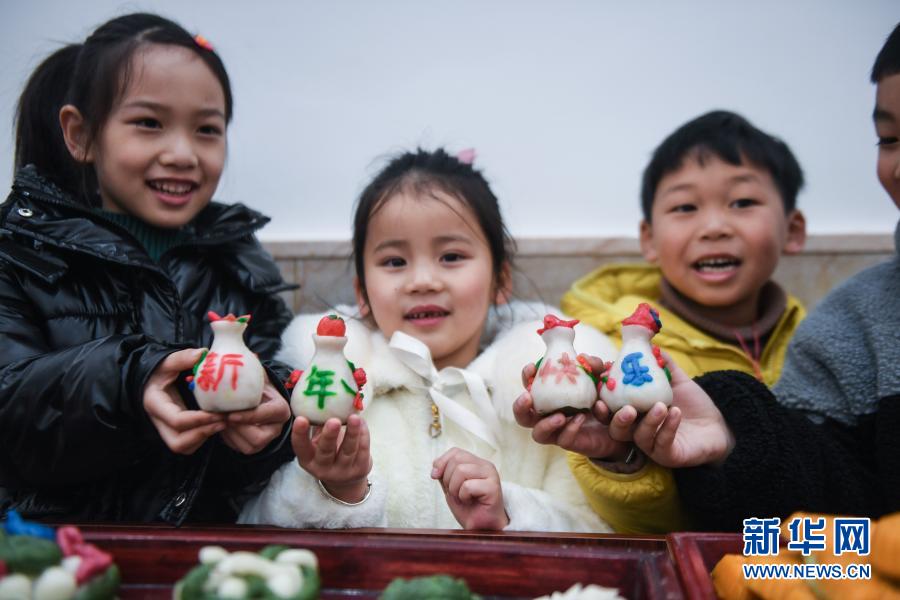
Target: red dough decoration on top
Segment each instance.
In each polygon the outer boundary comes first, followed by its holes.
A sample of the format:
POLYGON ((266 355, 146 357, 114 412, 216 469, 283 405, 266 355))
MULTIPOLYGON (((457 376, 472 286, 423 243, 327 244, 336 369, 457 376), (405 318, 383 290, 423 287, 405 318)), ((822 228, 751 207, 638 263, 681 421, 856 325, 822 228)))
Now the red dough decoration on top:
POLYGON ((76 580, 79 585, 106 571, 112 564, 112 556, 93 545, 85 542, 80 531, 74 526, 62 526, 57 531, 57 542, 65 557, 78 556, 82 558, 76 571, 76 580))
POLYGON ((655 333, 659 332, 661 327, 661 323, 658 312, 647 303, 641 303, 632 315, 622 321, 622 325, 637 325, 642 326, 655 333))
POLYGON ((237 317, 233 314, 230 313, 224 317, 219 315, 213 311, 208 311, 207 316, 210 322, 214 322, 222 320, 233 322, 248 323, 251 318, 251 314, 244 315, 237 317))
POLYGON ((580 322, 578 319, 567 321, 561 319, 551 314, 549 314, 544 317, 543 322, 544 327, 536 331, 539 335, 550 329, 557 327, 565 327, 572 328, 580 322))
POLYGON ((336 315, 327 315, 320 320, 318 324, 316 333, 320 336, 344 337, 346 333, 346 326, 342 318, 336 315))

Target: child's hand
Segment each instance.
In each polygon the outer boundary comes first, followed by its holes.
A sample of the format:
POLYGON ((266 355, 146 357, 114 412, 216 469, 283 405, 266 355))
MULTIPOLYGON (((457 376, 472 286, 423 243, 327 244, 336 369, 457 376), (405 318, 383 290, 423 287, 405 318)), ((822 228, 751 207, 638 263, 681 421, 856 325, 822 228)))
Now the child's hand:
POLYGON ((163 360, 149 377, 144 389, 142 402, 144 409, 163 441, 171 451, 180 454, 192 454, 210 437, 226 428, 225 415, 197 410, 188 410, 174 384, 182 372, 191 369, 201 357, 202 349, 187 349, 171 353, 163 360))
POLYGON ((672 375, 673 403, 669 408, 658 402, 641 420, 632 406, 626 406, 619 410, 610 423, 610 434, 613 438, 624 441, 632 440, 646 455, 659 464, 668 467, 683 467, 720 463, 727 458, 735 444, 734 438, 721 413, 703 389, 683 372, 668 356, 664 355, 672 375))
POLYGON ((254 454, 262 450, 281 433, 284 424, 291 416, 290 406, 267 380, 262 393, 262 401, 256 408, 234 412, 227 414, 226 429, 221 433, 224 443, 234 450, 247 455, 254 454))
MULTIPOLYGON (((611 458, 625 455, 628 450, 626 445, 611 438, 608 431, 609 411, 605 403, 598 401, 594 403, 591 414, 579 413, 570 417, 557 413, 542 417, 533 410, 533 398, 527 389, 515 401, 513 411, 517 422, 520 426, 532 429, 532 437, 538 444, 554 444, 564 449, 579 453, 592 458, 611 458)), ((522 371, 523 384, 526 388, 537 372, 533 364, 528 364, 522 371)), ((604 367, 603 361, 595 357, 582 355, 590 364, 594 372, 601 372, 604 367)))
POLYGON ((311 425, 306 417, 297 417, 294 422, 291 438, 293 449, 302 468, 321 481, 331 495, 346 502, 359 502, 364 498, 368 488, 367 477, 372 467, 369 431, 365 422, 359 415, 350 415, 346 428, 342 429, 340 421, 334 418, 329 419, 310 437, 311 425))
POLYGON ((501 530, 510 523, 503 504, 499 474, 492 463, 458 448, 452 448, 434 461, 431 477, 441 483, 449 508, 462 527, 467 530, 477 529, 501 530))

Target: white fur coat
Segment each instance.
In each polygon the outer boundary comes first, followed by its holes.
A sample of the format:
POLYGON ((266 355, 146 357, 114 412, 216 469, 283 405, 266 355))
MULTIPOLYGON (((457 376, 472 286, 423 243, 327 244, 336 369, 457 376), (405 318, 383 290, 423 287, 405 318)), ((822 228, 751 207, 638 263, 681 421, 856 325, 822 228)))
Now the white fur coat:
MULTIPOLYGON (((356 507, 343 506, 325 497, 314 478, 292 460, 277 471, 264 491, 246 505, 238 522, 271 524, 289 527, 340 528, 347 527, 454 528, 460 527, 447 506, 440 484, 430 478, 433 460, 456 445, 494 463, 500 472, 505 507, 510 520, 507 530, 607 532, 611 529, 592 512, 568 467, 564 451, 554 446, 539 445, 530 438, 530 431, 516 425, 511 406, 522 391, 521 367, 541 357, 545 347, 537 331, 547 307, 517 302, 493 310, 482 341, 485 348, 467 369, 484 378, 497 419, 497 451, 448 419, 443 419, 441 435, 433 439, 429 434, 433 414, 425 380, 400 361, 382 334, 352 316, 344 315, 347 327, 346 357, 367 371, 366 406, 362 414, 370 430, 373 462, 371 495, 367 501, 356 507)), ((315 350, 311 338, 322 315, 300 315, 286 328, 279 360, 305 369, 315 350)), ((577 328, 576 350, 604 357, 616 355, 615 347, 603 334, 581 324, 577 328)), ((466 388, 446 394, 474 411, 466 388)))

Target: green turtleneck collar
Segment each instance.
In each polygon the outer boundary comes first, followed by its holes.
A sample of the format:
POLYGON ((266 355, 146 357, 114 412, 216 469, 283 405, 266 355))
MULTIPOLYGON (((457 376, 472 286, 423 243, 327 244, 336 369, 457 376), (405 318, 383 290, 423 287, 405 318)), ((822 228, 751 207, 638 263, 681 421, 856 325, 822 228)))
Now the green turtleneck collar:
POLYGON ((134 236, 154 262, 159 262, 160 257, 169 249, 184 240, 188 236, 180 229, 167 229, 155 227, 130 214, 115 213, 98 209, 98 213, 107 219, 121 226, 134 236))

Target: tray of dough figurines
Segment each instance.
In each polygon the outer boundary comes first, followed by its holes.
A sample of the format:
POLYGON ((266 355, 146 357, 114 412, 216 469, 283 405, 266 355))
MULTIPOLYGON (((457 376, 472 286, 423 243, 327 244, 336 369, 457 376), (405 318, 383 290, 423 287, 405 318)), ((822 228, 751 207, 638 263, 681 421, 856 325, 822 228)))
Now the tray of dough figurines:
MULTIPOLYGON (((113 555, 123 578, 119 596, 123 600, 172 598, 174 585, 199 564, 198 556, 204 547, 214 546, 230 553, 259 552, 274 545, 308 550, 315 556, 320 598, 381 598, 386 588, 399 577, 407 580, 442 575, 464 585, 480 600, 531 599, 569 590, 575 585, 609 588, 605 595, 565 596, 575 598, 683 599, 684 595, 664 537, 574 534, 478 533, 438 530, 363 529, 359 530, 304 530, 239 526, 198 526, 175 528, 154 526, 80 525, 85 539, 113 555)), ((424 593, 411 587, 404 595, 384 596, 388 598, 418 598, 424 593)), ((438 596, 450 600, 463 596, 438 596)))

